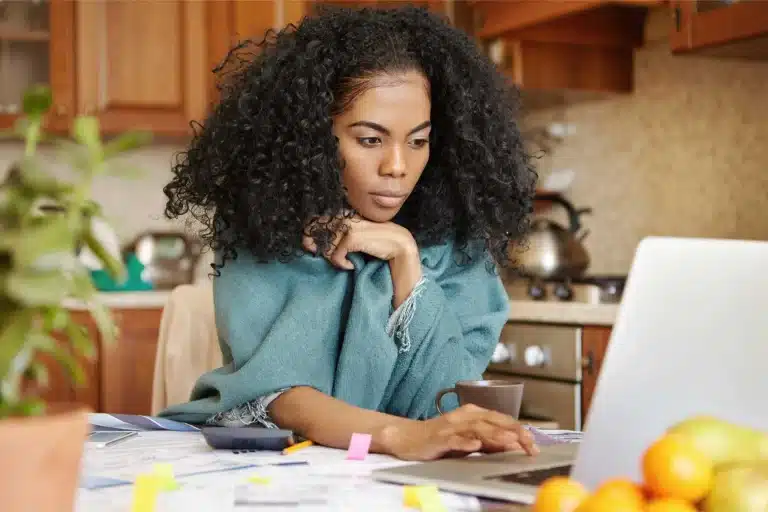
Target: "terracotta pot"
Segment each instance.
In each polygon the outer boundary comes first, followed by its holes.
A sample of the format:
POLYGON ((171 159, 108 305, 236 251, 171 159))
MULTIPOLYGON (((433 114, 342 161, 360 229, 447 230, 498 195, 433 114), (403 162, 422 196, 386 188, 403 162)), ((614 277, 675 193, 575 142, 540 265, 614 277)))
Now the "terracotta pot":
POLYGON ((57 407, 44 416, 1 420, 0 425, 0 506, 4 512, 60 512, 73 510, 74 506, 84 445, 89 429, 88 410, 77 407, 57 407))

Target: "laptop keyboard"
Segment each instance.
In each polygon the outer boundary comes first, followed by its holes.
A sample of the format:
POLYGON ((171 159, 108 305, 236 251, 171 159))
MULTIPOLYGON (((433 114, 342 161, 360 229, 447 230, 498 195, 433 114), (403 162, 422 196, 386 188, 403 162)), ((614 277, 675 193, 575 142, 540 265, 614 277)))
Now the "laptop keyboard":
POLYGON ((541 484, 550 477, 559 476, 569 476, 573 465, 565 465, 544 469, 540 469, 529 471, 487 477, 488 480, 498 480, 511 483, 536 486, 541 484))

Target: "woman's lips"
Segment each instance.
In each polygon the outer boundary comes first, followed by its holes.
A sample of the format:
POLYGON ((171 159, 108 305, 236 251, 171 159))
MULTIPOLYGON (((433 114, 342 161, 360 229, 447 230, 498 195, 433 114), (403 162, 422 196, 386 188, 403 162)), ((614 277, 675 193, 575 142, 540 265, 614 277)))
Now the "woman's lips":
POLYGON ((407 196, 405 195, 396 195, 386 194, 370 193, 371 197, 374 203, 384 208, 395 208, 399 206, 403 203, 407 196))

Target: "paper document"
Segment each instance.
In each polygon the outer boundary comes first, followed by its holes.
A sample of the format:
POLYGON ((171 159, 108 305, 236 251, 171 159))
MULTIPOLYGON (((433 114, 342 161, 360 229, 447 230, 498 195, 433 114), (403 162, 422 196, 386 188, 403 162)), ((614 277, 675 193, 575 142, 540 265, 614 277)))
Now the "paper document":
POLYGON ((160 430, 165 431, 188 432, 196 432, 200 430, 197 426, 153 416, 118 414, 94 413, 89 415, 89 422, 92 430, 97 431, 112 431, 116 430, 125 431, 153 431, 160 430))
POLYGON ((537 444, 542 446, 554 444, 580 442, 583 437, 583 432, 578 431, 566 430, 540 429, 532 426, 525 426, 533 435, 534 439, 537 444))

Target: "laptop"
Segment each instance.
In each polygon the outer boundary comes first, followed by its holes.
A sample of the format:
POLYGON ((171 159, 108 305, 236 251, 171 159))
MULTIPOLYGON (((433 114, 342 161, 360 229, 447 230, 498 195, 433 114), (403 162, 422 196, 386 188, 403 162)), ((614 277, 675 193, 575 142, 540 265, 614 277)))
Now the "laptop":
POLYGON ((373 477, 379 481, 415 485, 436 485, 445 490, 528 504, 533 503, 538 485, 552 475, 569 475, 592 490, 609 477, 627 477, 641 482, 640 463, 644 450, 670 426, 692 415, 703 413, 768 431, 768 411, 765 400, 768 389, 768 242, 660 237, 648 237, 637 248, 597 385, 581 443, 541 446, 541 454, 532 458, 517 452, 473 456, 408 465, 374 471, 373 477))

